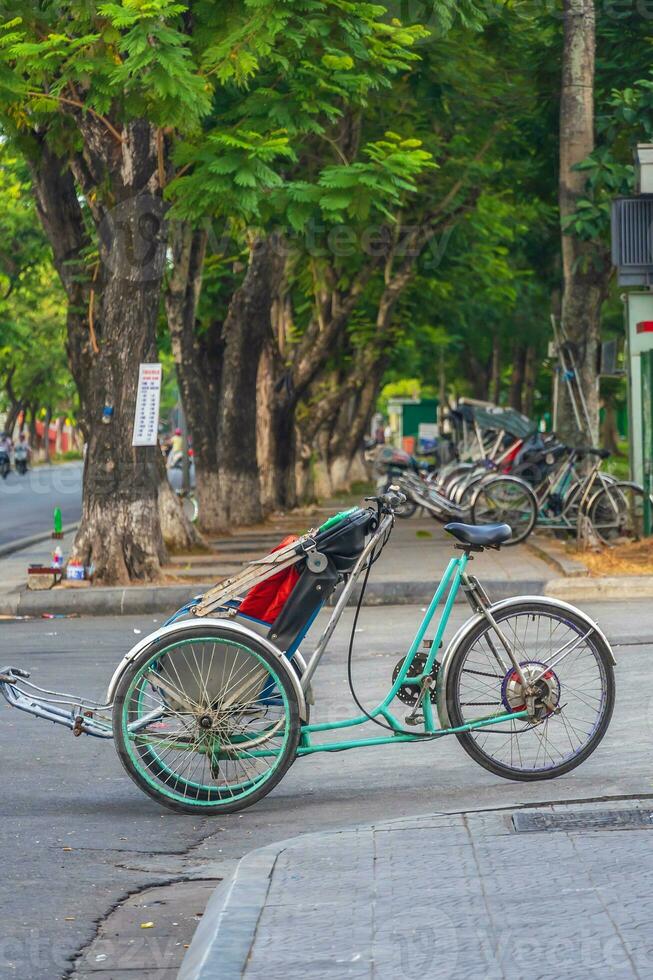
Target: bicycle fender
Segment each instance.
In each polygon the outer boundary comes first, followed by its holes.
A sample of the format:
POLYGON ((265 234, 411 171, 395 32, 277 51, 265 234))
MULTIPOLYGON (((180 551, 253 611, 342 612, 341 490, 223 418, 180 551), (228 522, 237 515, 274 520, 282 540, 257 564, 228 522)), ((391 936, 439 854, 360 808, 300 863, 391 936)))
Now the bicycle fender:
MULTIPOLYGON (((645 495, 645 491, 642 485, 632 481, 618 480, 614 480, 608 484, 608 488, 624 488, 636 490, 645 495)), ((604 491, 605 487, 601 487, 594 493, 593 493, 586 505, 586 512, 589 512, 592 506, 600 494, 604 491)), ((649 495, 652 502, 653 502, 653 494, 649 495)))
MULTIPOLYGON (((485 618, 483 613, 478 613, 464 623, 451 640, 441 660, 438 675, 437 700, 437 708, 440 725, 443 729, 452 727, 446 703, 446 690, 449 671, 455 656, 464 641, 475 627, 485 618)), ((502 600, 491 605, 489 610, 495 615, 514 604, 530 601, 553 607, 559 610, 566 610, 573 613, 587 625, 588 629, 592 629, 604 644, 609 654, 612 665, 616 667, 616 661, 610 644, 606 636, 594 620, 587 614, 577 607, 564 601, 544 596, 523 595, 502 600)))
POLYGON ((266 638, 261 636, 244 626, 227 619, 203 618, 195 620, 185 620, 165 626, 145 637, 132 647, 119 664, 110 681, 106 698, 107 705, 113 703, 118 682, 125 670, 141 652, 161 637, 174 637, 175 633, 195 628, 198 632, 213 626, 234 634, 234 641, 237 637, 254 642, 262 646, 274 657, 279 667, 288 677, 297 696, 301 721, 305 722, 309 718, 305 695, 298 676, 283 653, 266 638))

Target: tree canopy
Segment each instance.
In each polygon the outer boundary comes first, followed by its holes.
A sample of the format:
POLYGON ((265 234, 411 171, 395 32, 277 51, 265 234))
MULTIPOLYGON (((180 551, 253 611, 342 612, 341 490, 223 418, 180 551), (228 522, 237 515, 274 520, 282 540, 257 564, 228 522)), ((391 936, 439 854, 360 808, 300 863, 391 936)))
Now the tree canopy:
MULTIPOLYGON (((383 386, 414 382, 447 400, 466 393, 542 415, 550 406, 549 318, 560 313, 565 240, 595 264, 605 332, 614 333, 616 295, 607 259, 609 201, 633 187, 632 145, 653 136, 653 91, 648 54, 653 27, 635 11, 597 4, 593 149, 571 169, 582 190, 559 224, 560 116, 568 2, 539 6, 523 0, 429 0, 417 4, 339 0, 126 0, 1 1, 0 35, 0 361, 1 407, 75 411, 90 443, 89 471, 108 472, 108 458, 119 450, 102 418, 128 418, 134 395, 133 364, 161 353, 173 364, 196 451, 206 529, 252 519, 347 479, 383 386)), ((156 497, 154 458, 144 453, 130 479, 156 497)), ((157 556, 142 562, 156 575, 157 556)), ((130 442, 126 422, 118 443, 130 442)), ((623 397, 613 385, 606 397, 623 397)))

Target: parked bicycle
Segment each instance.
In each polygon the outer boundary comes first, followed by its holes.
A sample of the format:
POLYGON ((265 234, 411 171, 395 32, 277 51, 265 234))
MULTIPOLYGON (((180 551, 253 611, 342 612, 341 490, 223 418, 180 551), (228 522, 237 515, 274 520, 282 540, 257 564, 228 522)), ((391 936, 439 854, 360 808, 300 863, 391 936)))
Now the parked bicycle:
POLYGON ((602 463, 610 456, 608 452, 590 447, 568 448, 559 443, 548 444, 541 452, 531 452, 507 475, 488 476, 479 483, 471 504, 471 518, 474 523, 484 524, 499 520, 509 522, 513 530, 512 544, 525 540, 536 525, 568 533, 576 533, 579 519, 585 519, 592 533, 603 543, 610 544, 620 539, 639 539, 643 534, 645 492, 640 485, 626 481, 618 481, 601 470, 602 463), (588 460, 593 460, 588 471, 583 473, 580 466, 588 460))
POLYGON ((421 510, 442 522, 454 520, 483 524, 495 522, 507 522, 514 531, 508 545, 525 541, 536 527, 544 527, 566 535, 582 532, 607 545, 624 540, 637 540, 643 536, 645 491, 638 483, 622 481, 603 471, 602 466, 609 453, 590 447, 567 447, 552 433, 540 434, 532 421, 512 410, 474 403, 462 405, 451 414, 456 421, 459 458, 438 469, 403 465, 388 466, 383 489, 395 482, 408 499, 398 516, 409 517, 421 510))
POLYGON ((452 734, 475 761, 496 775, 515 780, 550 779, 575 769, 598 747, 608 727, 615 703, 614 658, 606 637, 588 615, 569 604, 537 596, 522 596, 492 604, 477 578, 468 574, 468 562, 485 548, 498 549, 512 537, 507 525, 476 527, 454 522, 446 527, 460 553, 451 559, 411 642, 393 670, 385 697, 375 707, 365 707, 353 684, 351 667, 357 619, 370 570, 388 541, 403 495, 393 490, 370 500, 371 506, 344 511, 297 540, 292 540, 180 609, 164 627, 135 644, 115 671, 104 703, 37 687, 22 668, 7 667, 0 674, 0 691, 12 706, 80 733, 113 740, 126 771, 142 791, 170 809, 193 814, 218 814, 238 811, 266 797, 298 757, 371 746, 427 743, 452 734), (320 704, 314 678, 337 625, 359 579, 364 579, 349 642, 348 683, 359 714, 337 720, 311 721, 312 703, 320 704), (298 652, 309 628, 338 583, 344 586, 308 662, 298 652), (458 630, 440 659, 439 652, 454 602, 461 587, 472 608, 472 617, 458 630), (353 734, 367 722, 377 727, 374 735, 353 734))

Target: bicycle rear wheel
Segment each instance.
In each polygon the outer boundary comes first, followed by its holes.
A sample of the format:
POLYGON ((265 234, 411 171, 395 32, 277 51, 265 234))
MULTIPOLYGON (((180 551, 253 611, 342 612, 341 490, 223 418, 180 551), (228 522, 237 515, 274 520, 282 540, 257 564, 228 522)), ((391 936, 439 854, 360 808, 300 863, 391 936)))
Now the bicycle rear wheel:
MULTIPOLYGON (((610 649, 601 635, 588 627, 588 621, 565 605, 530 599, 515 600, 494 613, 495 619, 511 646, 527 680, 538 687, 536 722, 524 717, 457 735, 462 747, 481 766, 504 778, 527 781, 554 778, 576 768, 596 749, 604 736, 612 715, 615 697, 614 673, 610 649)), ((478 622, 455 654, 447 675, 446 704, 452 727, 459 727, 481 717, 525 709, 525 699, 518 675, 490 624, 484 619, 478 622)))
POLYGON ((258 801, 276 785, 294 760, 300 735, 299 702, 286 665, 252 639, 209 624, 199 629, 196 625, 157 639, 129 664, 118 683, 114 705, 113 724, 117 751, 127 772, 142 790, 168 808, 182 812, 211 814, 238 811, 258 801))
POLYGON ((620 541, 629 541, 640 540, 644 533, 644 512, 645 492, 640 486, 631 483, 617 482, 600 490, 589 503, 588 515, 595 533, 604 544, 614 544, 620 541))

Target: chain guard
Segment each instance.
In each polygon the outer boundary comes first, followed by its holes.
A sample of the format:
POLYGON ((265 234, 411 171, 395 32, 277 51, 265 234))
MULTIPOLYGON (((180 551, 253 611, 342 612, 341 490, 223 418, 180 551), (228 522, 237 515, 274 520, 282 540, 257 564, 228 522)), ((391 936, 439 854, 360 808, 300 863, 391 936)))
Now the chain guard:
MULTIPOLYGON (((403 704, 411 706, 417 705, 420 692, 419 686, 403 683, 398 690, 396 696, 403 704)), ((415 656, 408 671, 407 677, 419 677, 425 669, 428 655, 420 651, 415 656)), ((437 700, 437 678, 440 664, 435 660, 431 674, 436 684, 430 691, 430 697, 431 703, 435 704, 437 700)), ((407 657, 403 657, 398 662, 393 670, 392 681, 394 686, 407 657)))

